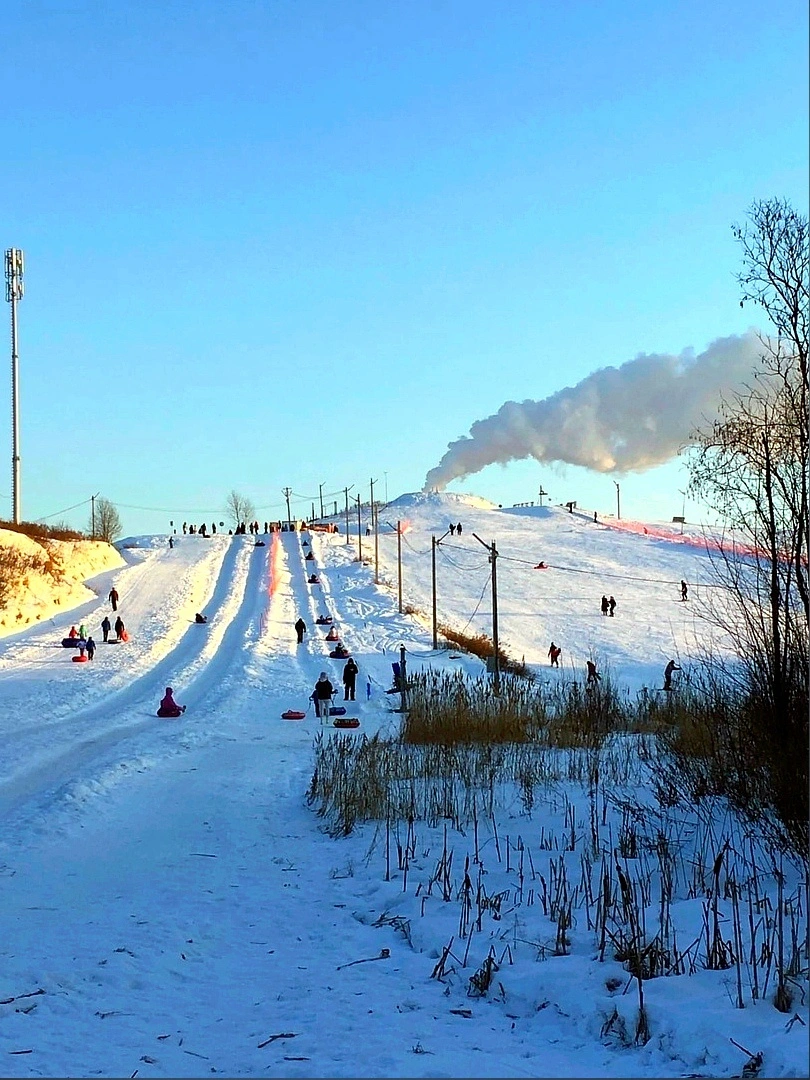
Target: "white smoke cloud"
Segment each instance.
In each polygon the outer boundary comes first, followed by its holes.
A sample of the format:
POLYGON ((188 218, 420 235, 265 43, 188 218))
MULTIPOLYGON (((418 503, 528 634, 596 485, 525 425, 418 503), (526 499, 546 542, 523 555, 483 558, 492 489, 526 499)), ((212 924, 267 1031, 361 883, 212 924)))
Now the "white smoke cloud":
POLYGON ((426 475, 424 489, 444 489, 452 480, 474 474, 490 464, 532 458, 540 462, 564 462, 604 473, 642 472, 670 460, 687 443, 695 427, 715 418, 722 394, 739 388, 750 379, 763 346, 753 331, 747 334, 718 339, 696 357, 690 348, 679 354, 642 354, 617 368, 609 367, 593 372, 575 386, 566 388, 541 401, 505 402, 496 414, 473 423, 469 435, 450 443, 441 462, 426 475))

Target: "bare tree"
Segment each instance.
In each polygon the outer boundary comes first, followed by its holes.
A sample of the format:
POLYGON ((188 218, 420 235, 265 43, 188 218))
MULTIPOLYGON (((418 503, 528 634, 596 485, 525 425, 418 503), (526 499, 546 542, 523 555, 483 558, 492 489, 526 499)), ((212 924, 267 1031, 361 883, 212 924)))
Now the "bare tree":
POLYGON ((232 490, 229 494, 226 500, 226 512, 231 518, 236 527, 243 522, 247 523, 254 520, 256 515, 256 510, 252 501, 248 498, 240 494, 236 490, 232 490))
MULTIPOLYGON (((738 686, 746 700, 746 731, 738 731, 748 768, 752 757, 761 762, 762 776, 782 820, 807 816, 808 633, 810 629, 810 582, 807 577, 810 548, 807 465, 808 457, 808 222, 784 201, 775 199, 752 204, 746 222, 732 229, 742 250, 741 303, 753 302, 766 313, 772 328, 761 336, 761 361, 747 389, 726 399, 712 427, 697 432, 689 464, 691 492, 714 508, 742 539, 740 545, 729 544, 714 565, 720 583, 725 586, 711 607, 711 617, 730 633, 739 653, 738 686)), ((807 838, 806 820, 799 833, 807 838)))
POLYGON ((111 544, 122 533, 122 525, 120 516, 114 504, 108 499, 102 496, 95 500, 94 520, 89 523, 87 531, 96 538, 111 544))

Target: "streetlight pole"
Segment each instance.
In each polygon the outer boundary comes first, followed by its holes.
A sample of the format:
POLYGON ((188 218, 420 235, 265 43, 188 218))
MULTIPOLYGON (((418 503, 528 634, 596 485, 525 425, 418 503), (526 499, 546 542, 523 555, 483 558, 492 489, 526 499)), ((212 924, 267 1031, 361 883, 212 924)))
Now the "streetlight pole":
POLYGON ((95 519, 95 501, 98 497, 100 493, 95 493, 91 498, 91 526, 92 534, 91 539, 94 540, 96 539, 95 519))
POLYGON ((541 483, 540 489, 538 494, 539 496, 539 504, 542 509, 543 503, 542 501, 544 496, 548 496, 548 492, 546 492, 541 483))
POLYGON ((290 496, 292 492, 291 488, 288 487, 284 488, 282 493, 284 494, 286 500, 287 512, 288 530, 292 530, 292 524, 290 506, 290 496))
POLYGON ((344 487, 345 501, 346 534, 346 544, 350 544, 349 533, 350 524, 349 521, 349 499, 348 495, 349 491, 349 487, 344 487))
POLYGON ((432 543, 432 613, 433 647, 434 651, 438 649, 437 599, 436 578, 436 550, 442 541, 449 533, 449 529, 437 540, 434 535, 431 537, 432 543))
POLYGON ((319 486, 320 517, 320 520, 323 521, 324 514, 323 501, 323 489, 324 485, 322 482, 319 486))
POLYGON ((357 500, 357 512, 358 534, 358 560, 362 562, 362 549, 361 526, 361 498, 358 493, 357 500))
POLYGON ((492 599, 492 616, 493 656, 493 692, 497 697, 500 693, 499 644, 497 590, 497 560, 498 554, 494 540, 491 545, 487 545, 477 534, 472 533, 476 540, 490 552, 492 599))
POLYGON ((17 331, 17 304, 24 294, 24 255, 21 249, 12 248, 5 251, 6 300, 11 304, 11 356, 12 378, 12 486, 13 522, 18 525, 21 521, 20 496, 19 403, 17 331))
POLYGON ((616 487, 617 507, 617 520, 620 520, 621 516, 620 511, 620 486, 618 482, 614 480, 614 483, 616 487))
POLYGON ((678 489, 683 497, 682 505, 681 526, 681 534, 682 536, 684 531, 685 517, 685 509, 686 491, 682 489, 678 489))
POLYGON ((401 549, 401 521, 397 520, 397 551, 398 573, 398 608, 400 615, 403 609, 402 598, 402 572, 401 549))

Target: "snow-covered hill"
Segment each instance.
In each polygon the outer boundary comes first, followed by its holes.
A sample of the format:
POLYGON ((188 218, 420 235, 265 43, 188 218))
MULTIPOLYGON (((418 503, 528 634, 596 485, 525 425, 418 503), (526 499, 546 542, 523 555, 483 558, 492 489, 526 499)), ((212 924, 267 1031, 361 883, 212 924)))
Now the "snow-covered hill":
MULTIPOLYGON (((34 626, 0 642, 0 879, 0 1052, 8 1076, 634 1076, 737 1076, 747 1060, 734 1043, 764 1054, 763 1076, 805 1076, 807 1005, 796 992, 796 1021, 772 1008, 770 992, 735 1009, 735 969, 706 971, 699 962, 712 861, 730 828, 742 854, 749 849, 726 815, 697 826, 674 810, 654 820, 690 862, 671 903, 680 950, 697 973, 651 979, 644 985, 652 1038, 642 1044, 633 1039, 637 1005, 627 968, 609 951, 600 963, 585 892, 598 892, 601 865, 589 851, 587 791, 558 779, 534 790, 532 805, 513 793, 473 831, 417 820, 412 848, 407 823, 368 823, 346 838, 331 840, 305 799, 320 731, 308 697, 321 670, 339 686, 344 662, 329 657, 326 616, 360 666, 357 700, 345 704, 361 725, 345 739, 397 732, 391 665, 405 649, 410 670, 482 672, 480 659, 431 649, 432 539, 437 538, 437 605, 440 622, 490 632, 490 568, 484 544, 496 542, 501 640, 508 652, 536 666, 543 679, 580 680, 589 654, 610 667, 628 692, 658 680, 666 658, 676 654, 685 666, 704 638, 698 607, 711 582, 700 547, 613 528, 559 508, 500 509, 466 496, 405 495, 381 511, 379 536, 338 533, 225 536, 134 537, 122 543, 119 566, 96 574, 76 607, 53 603, 34 626), (93 663, 77 664, 60 640, 81 619, 101 642, 93 663), (554 955, 558 926, 547 905, 560 895, 564 863, 573 915, 565 955, 554 955), (103 645, 99 628, 115 583, 130 642, 103 645), (464 866, 468 857, 479 898, 489 897, 479 928, 464 924, 464 866), (470 996, 470 979, 491 954, 499 965, 491 993, 470 996), (167 684, 188 710, 179 721, 158 720, 154 711, 167 684), (418 609, 416 616, 398 612, 396 521, 402 522, 403 605, 418 609), (563 668, 549 670, 546 652, 551 637, 563 647, 563 668), (614 618, 600 615, 602 592, 618 600, 614 618), (453 885, 443 897, 436 866, 445 866, 453 885), (302 615, 309 629, 298 646, 292 624, 302 615), (290 708, 306 713, 300 723, 280 718, 290 708), (680 579, 690 583, 689 601, 680 601, 680 579), (432 978, 450 941, 440 977, 432 978)), ((614 803, 604 786, 602 840, 608 846, 631 824, 643 846, 627 873, 653 880, 657 857, 621 806, 650 793, 625 789, 614 803)), ((771 932, 773 897, 757 916, 758 944, 771 932)), ((785 866, 790 896, 805 896, 797 869, 785 866)), ((724 929, 732 926, 728 892, 717 900, 724 929)), ((774 881, 765 852, 758 881, 774 881)), ((653 896, 647 915, 651 931, 660 913, 653 896)), ((621 751, 635 771, 635 743, 621 751)))

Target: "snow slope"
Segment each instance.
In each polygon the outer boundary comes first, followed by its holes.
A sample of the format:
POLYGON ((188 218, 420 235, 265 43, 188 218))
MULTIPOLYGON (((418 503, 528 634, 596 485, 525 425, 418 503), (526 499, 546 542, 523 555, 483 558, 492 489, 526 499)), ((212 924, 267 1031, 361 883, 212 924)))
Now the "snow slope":
MULTIPOLYGON (((441 850, 443 831, 418 822, 419 844, 408 882, 395 870, 386 881, 384 851, 374 824, 332 840, 305 802, 318 727, 307 698, 321 669, 339 683, 343 663, 332 659, 318 615, 329 615, 360 666, 357 702, 348 706, 363 724, 356 735, 395 731, 390 665, 405 647, 409 666, 481 670, 481 661, 431 650, 430 619, 397 612, 395 532, 378 537, 380 585, 374 583, 374 537, 358 536, 283 533, 268 537, 181 537, 170 551, 164 539, 134 538, 123 548, 127 564, 92 582, 98 597, 0 644, 0 813, 4 825, 0 850, 0 1056, 7 1076, 622 1076, 735 1076, 746 1062, 731 1040, 765 1054, 764 1076, 806 1075, 806 1005, 792 1025, 765 1000, 742 1011, 733 1008, 724 971, 658 979, 646 984, 653 1037, 644 1047, 603 1030, 613 1011, 630 1025, 634 1000, 619 962, 598 963, 585 927, 574 929, 572 955, 541 960, 538 945, 554 932, 538 902, 485 927, 470 949, 469 967, 444 981, 429 978, 445 943, 457 931, 458 905, 414 894, 441 850), (70 623, 82 619, 96 632, 115 582, 131 642, 100 647, 93 664, 75 665, 59 642, 70 623), (465 989, 491 943, 515 954, 499 973, 505 995, 474 1000, 465 989), (179 721, 161 721, 153 714, 166 684, 189 709, 179 721), (289 707, 307 710, 303 723, 280 720, 289 707), (309 626, 298 647, 292 625, 300 614, 309 626), (194 624, 195 611, 207 613, 207 625, 194 624)), ((608 664, 629 691, 655 681, 670 654, 686 661, 703 633, 694 610, 708 579, 701 550, 599 527, 557 509, 509 512, 445 496, 406 496, 385 510, 392 522, 408 520, 403 546, 403 592, 406 603, 430 613, 430 539, 461 519, 462 536, 442 539, 437 566, 439 620, 489 630, 488 554, 472 534, 497 542, 502 643, 552 678, 579 678, 588 653, 608 664), (545 655, 551 636, 565 649, 562 671, 549 672, 545 655), (615 619, 601 617, 597 601, 605 589, 618 599, 615 619), (692 585, 688 604, 678 602, 681 576, 692 585)), ((557 854, 541 848, 569 794, 556 787, 532 813, 503 809, 501 832, 520 834, 540 867, 557 854)), ((490 890, 516 888, 487 826, 480 838, 490 890)), ((699 901, 684 901, 683 922, 700 924, 699 901)), ((459 867, 472 838, 451 835, 459 867)))

